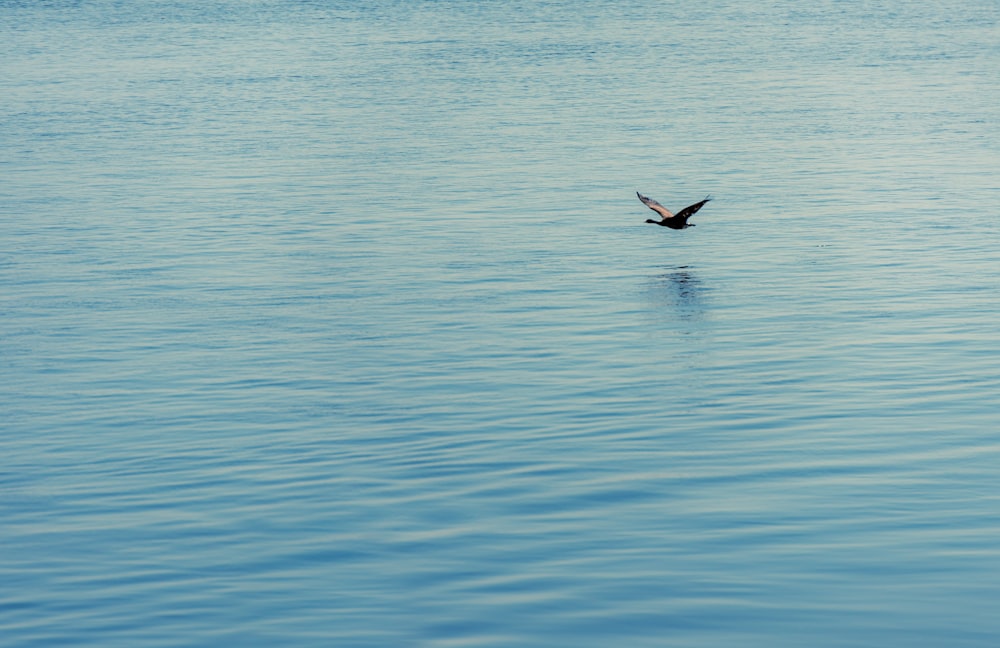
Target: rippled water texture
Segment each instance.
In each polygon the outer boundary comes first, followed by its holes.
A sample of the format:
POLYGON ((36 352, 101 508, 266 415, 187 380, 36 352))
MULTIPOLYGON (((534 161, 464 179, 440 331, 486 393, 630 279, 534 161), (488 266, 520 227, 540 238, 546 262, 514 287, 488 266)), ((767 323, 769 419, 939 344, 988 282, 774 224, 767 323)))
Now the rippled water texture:
POLYGON ((1000 634, 1000 184, 997 2, 674 2, 252 1, 0 2, 0 421, 0 644, 16 646, 581 646, 994 647, 1000 634), (714 198, 681 233, 648 225, 638 190, 676 210, 711 193, 714 198))

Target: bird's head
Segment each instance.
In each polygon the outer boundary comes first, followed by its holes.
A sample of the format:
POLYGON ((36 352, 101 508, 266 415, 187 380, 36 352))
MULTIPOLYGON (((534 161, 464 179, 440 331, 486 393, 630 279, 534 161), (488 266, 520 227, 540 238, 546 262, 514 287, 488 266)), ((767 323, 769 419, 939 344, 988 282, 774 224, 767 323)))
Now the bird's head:
POLYGON ((659 221, 657 221, 652 219, 648 219, 644 222, 654 224, 658 224, 659 221))

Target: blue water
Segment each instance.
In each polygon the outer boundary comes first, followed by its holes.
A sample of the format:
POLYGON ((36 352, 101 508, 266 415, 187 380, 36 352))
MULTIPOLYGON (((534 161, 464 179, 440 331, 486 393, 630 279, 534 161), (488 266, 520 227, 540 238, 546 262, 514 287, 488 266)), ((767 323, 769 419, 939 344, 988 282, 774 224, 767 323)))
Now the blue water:
POLYGON ((773 3, 679 0, 675 2, 254 1, 0 2, 0 644, 14 646, 683 646, 996 646, 1000 635, 1000 34, 995 0, 773 3), (676 210, 711 193, 714 198, 681 233, 646 224, 637 189, 676 210))

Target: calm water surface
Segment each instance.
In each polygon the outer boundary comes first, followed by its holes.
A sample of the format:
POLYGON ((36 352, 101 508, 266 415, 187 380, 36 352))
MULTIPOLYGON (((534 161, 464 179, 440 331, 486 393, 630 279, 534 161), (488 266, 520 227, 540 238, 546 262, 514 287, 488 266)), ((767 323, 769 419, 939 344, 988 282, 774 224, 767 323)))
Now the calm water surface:
POLYGON ((1000 89, 999 5, 991 0, 875 3, 615 2, 248 1, 0 2, 0 369, 0 644, 16 646, 995 646, 1000 638, 1000 89), (676 209, 711 193, 715 198, 683 233, 647 225, 636 189, 676 209))

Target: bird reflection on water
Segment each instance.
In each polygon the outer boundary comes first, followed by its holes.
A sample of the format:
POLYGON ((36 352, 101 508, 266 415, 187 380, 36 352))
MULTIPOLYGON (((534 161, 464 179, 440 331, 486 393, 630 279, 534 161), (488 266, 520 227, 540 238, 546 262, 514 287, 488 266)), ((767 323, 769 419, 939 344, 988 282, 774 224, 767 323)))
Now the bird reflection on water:
POLYGON ((688 321, 695 321, 701 319, 705 314, 704 293, 704 286, 691 267, 685 265, 673 267, 669 266, 662 268, 669 271, 650 278, 649 294, 658 311, 671 311, 675 317, 688 321))

